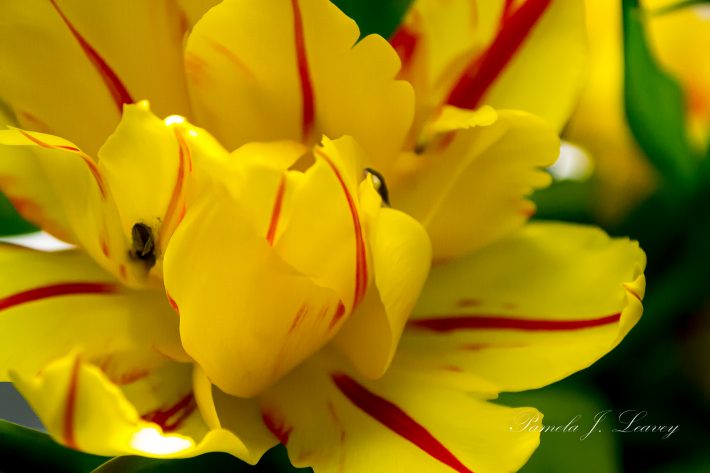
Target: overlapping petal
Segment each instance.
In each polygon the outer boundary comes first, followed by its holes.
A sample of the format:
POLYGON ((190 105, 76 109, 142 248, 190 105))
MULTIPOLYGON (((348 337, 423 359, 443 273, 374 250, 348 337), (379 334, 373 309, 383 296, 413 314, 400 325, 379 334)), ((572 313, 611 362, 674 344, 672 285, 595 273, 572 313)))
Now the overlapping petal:
MULTIPOLYGON (((75 241, 64 211, 56 198, 46 177, 32 155, 32 151, 25 149, 4 147, 0 170, 0 189, 8 198, 18 212, 24 218, 60 239, 71 242, 75 241)), ((0 129, 4 130, 9 127, 18 125, 11 111, 0 103, 0 129)))
POLYGON ((78 251, 44 253, 9 245, 0 246, 0 261, 5 269, 0 280, 0 378, 5 381, 11 380, 28 401, 53 437, 69 447, 101 455, 137 454, 162 457, 191 456, 210 451, 226 451, 253 462, 265 451, 242 441, 232 433, 223 429, 210 429, 199 414, 194 397, 192 367, 180 343, 176 317, 161 292, 124 290, 118 282, 78 251))
POLYGON ((31 0, 26 2, 3 2, 0 8, 0 64, 0 95, 14 111, 22 127, 30 130, 63 136, 93 156, 119 121, 124 104, 149 99, 160 114, 190 114, 182 56, 183 39, 189 24, 172 1, 85 2, 73 0, 31 0), (32 78, 33 86, 28 86, 27 79, 32 78))
POLYGON ((206 14, 193 30, 186 48, 186 64, 191 95, 199 122, 213 132, 228 148, 233 149, 247 142, 290 139, 311 144, 323 134, 335 139, 344 135, 353 136, 367 151, 373 161, 383 166, 400 150, 412 119, 413 101, 410 85, 393 80, 400 66, 396 54, 381 37, 371 36, 358 40, 359 32, 355 23, 327 1, 271 0, 261 2, 258 10, 246 0, 226 0, 206 14))
POLYGON ((590 365, 617 345, 641 317, 645 282, 644 276, 645 256, 636 243, 623 239, 611 239, 598 229, 554 223, 532 223, 513 235, 470 256, 433 269, 399 347, 410 368, 439 374, 454 371, 471 373, 497 385, 499 391, 516 391, 537 388, 556 381, 590 365), (438 360, 435 366, 427 360, 438 360))
POLYGON ((256 395, 331 340, 353 311, 363 304, 361 323, 368 321, 382 328, 383 341, 366 356, 377 357, 379 365, 368 370, 380 374, 388 365, 402 328, 428 270, 428 239, 422 228, 412 219, 391 209, 381 209, 382 201, 370 180, 363 181, 362 152, 353 139, 346 137, 333 141, 324 139, 324 146, 314 148, 315 162, 304 172, 287 169, 306 149, 298 143, 279 142, 269 145, 248 145, 236 151, 227 163, 217 169, 211 192, 191 209, 173 237, 166 258, 166 287, 180 312, 183 343, 214 383, 230 394, 245 396, 256 395), (406 258, 413 272, 398 278, 389 266, 406 258), (366 313, 367 294, 384 304, 378 312, 366 313), (225 267, 225 260, 239 263, 225 267), (205 275, 195 279, 195 271, 205 275))
POLYGON ((520 228, 534 212, 534 205, 525 198, 535 189, 546 186, 551 178, 539 168, 553 163, 558 155, 559 141, 553 130, 542 120, 524 112, 504 111, 494 112, 490 109, 470 112, 448 107, 441 116, 441 122, 433 122, 431 128, 437 133, 425 149, 424 154, 410 156, 410 168, 393 191, 392 201, 395 206, 409 213, 424 225, 432 241, 435 261, 447 260, 470 253, 520 228))
POLYGON ((538 444, 540 434, 533 429, 539 427, 542 416, 531 408, 512 409, 491 404, 456 390, 415 382, 405 373, 391 371, 377 382, 366 381, 354 374, 338 359, 322 353, 310 360, 263 395, 260 401, 264 421, 288 449, 291 462, 296 466, 311 466, 316 473, 373 471, 378 472, 404 471, 459 472, 505 472, 518 470, 538 444), (527 420, 531 427, 528 431, 519 427, 527 420))
POLYGON ((585 49, 583 2, 578 0, 528 0, 517 2, 418 0, 412 6, 403 24, 391 40, 403 61, 403 77, 411 81, 417 93, 417 123, 420 127, 435 109, 445 103, 472 110, 481 105, 524 110, 543 117, 559 130, 570 114, 583 80, 585 49))
POLYGON ((48 231, 54 229, 52 216, 59 215, 66 228, 60 228, 59 235, 70 234, 70 240, 78 242, 96 261, 128 285, 150 284, 150 278, 160 278, 160 264, 156 267, 171 235, 185 211, 193 175, 193 160, 221 159, 228 154, 205 132, 185 124, 183 119, 174 116, 161 121, 150 110, 146 101, 135 105, 127 105, 121 122, 94 159, 69 141, 50 135, 16 129, 0 131, 0 142, 4 151, 0 159, 8 164, 6 178, 0 184, 7 188, 10 196, 16 195, 31 203, 29 216, 36 207, 39 216, 34 220, 41 225, 48 224, 48 231), (137 224, 142 227, 145 235, 137 243, 134 228, 137 224), (20 183, 36 182, 26 187, 12 185, 16 179, 20 183), (37 185, 46 182, 47 186, 37 185))

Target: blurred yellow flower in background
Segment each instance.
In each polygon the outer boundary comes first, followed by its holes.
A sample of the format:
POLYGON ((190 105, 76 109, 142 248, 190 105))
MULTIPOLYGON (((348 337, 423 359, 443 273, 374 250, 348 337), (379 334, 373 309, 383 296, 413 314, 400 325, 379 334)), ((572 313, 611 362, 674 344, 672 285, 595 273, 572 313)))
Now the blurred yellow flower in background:
MULTIPOLYGON (((564 131, 564 137, 584 149, 595 163, 596 209, 600 220, 615 224, 657 187, 659 178, 637 145, 626 122, 623 83, 624 69, 621 3, 615 0, 587 0, 586 6, 589 47, 589 72, 582 96, 564 131)), ((705 149, 710 128, 710 64, 703 59, 703 45, 710 44, 710 22, 706 7, 698 6, 663 12, 663 8, 679 2, 666 0, 646 0, 641 2, 643 9, 642 16, 649 35, 649 41, 656 58, 664 69, 679 81, 686 94, 689 136, 699 150, 705 149)))

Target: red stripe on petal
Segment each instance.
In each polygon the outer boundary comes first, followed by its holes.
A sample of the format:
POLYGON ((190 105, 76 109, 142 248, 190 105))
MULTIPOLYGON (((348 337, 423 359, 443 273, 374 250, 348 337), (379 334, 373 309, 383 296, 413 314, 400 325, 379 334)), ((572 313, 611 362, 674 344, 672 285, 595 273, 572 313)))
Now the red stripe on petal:
POLYGON ((290 435, 292 431, 292 427, 288 426, 281 420, 279 420, 275 414, 268 412, 262 412, 262 418, 266 426, 273 435, 278 439, 281 444, 286 445, 288 442, 290 435))
POLYGON ((344 193, 352 216, 356 243, 356 263, 355 286, 353 308, 359 304, 364 296, 367 288, 368 278, 367 258, 362 227, 355 202, 347 187, 343 178, 339 170, 331 159, 320 149, 316 148, 316 153, 326 161, 330 166, 339 182, 344 193))
POLYGON ((402 24, 397 30, 390 39, 390 43, 397 53, 400 59, 402 65, 402 69, 405 69, 410 63, 415 53, 419 40, 419 36, 414 32, 408 29, 407 25, 402 24))
POLYGON ((191 159, 191 152, 182 134, 177 127, 174 130, 178 146, 178 166, 175 183, 173 189, 170 200, 166 209, 161 227, 158 236, 161 247, 165 248, 167 242, 168 232, 173 230, 176 226, 180 219, 177 209, 179 208, 182 197, 185 184, 185 175, 187 164, 191 159))
POLYGON ((576 330, 604 326, 618 322, 622 316, 619 312, 608 316, 592 319, 570 320, 555 320, 525 319, 495 316, 472 315, 458 316, 450 316, 418 319, 410 321, 408 325, 412 328, 424 329, 436 332, 449 332, 461 330, 486 329, 520 330, 525 331, 563 331, 576 330))
POLYGON ((109 294, 117 292, 118 288, 114 285, 106 283, 86 282, 73 282, 69 283, 60 283, 26 290, 0 299, 0 311, 12 308, 20 305, 53 297, 77 295, 102 294, 109 294))
POLYGON ((371 417, 395 433, 412 443, 432 457, 456 471, 462 473, 474 473, 465 466, 460 460, 429 432, 399 407, 393 403, 369 391, 347 375, 340 373, 336 373, 331 376, 338 389, 357 407, 371 417))
POLYGON ((523 5, 504 18, 500 31, 485 52, 471 63, 452 90, 447 100, 449 104, 459 107, 472 109, 478 106, 480 101, 520 48, 530 32, 540 19, 551 3, 551 0, 527 0, 523 5))
POLYGON ((80 156, 88 167, 92 175, 96 182, 103 199, 107 199, 107 193, 103 178, 98 168, 92 159, 81 151, 80 149, 70 146, 52 145, 43 141, 24 130, 17 129, 17 131, 30 141, 38 146, 46 149, 50 149, 74 152, 80 156))
POLYGON ((77 389, 79 377, 80 359, 77 357, 72 367, 65 404, 63 430, 63 436, 65 444, 69 447, 78 450, 78 448, 75 436, 74 425, 75 412, 77 393, 77 389))
POLYGON ((107 63, 79 32, 60 9, 55 0, 50 0, 50 2, 74 37, 84 52, 87 57, 99 74, 107 87, 118 109, 119 114, 122 114, 124 104, 129 104, 134 102, 127 89, 113 70, 107 63))
POLYGON ((266 237, 267 241, 271 247, 273 246, 276 233, 277 230, 282 208, 285 191, 286 181, 286 176, 284 175, 281 179, 278 187, 273 207, 269 226, 266 237))
POLYGON ((302 96, 302 140, 307 141, 313 129, 315 119, 314 94, 309 68, 307 56, 303 26, 302 16, 298 0, 291 0, 294 18, 294 29, 297 64, 302 96))
POLYGON ((345 314, 345 307, 342 302, 340 302, 337 307, 332 319, 331 320, 329 324, 329 330, 334 328, 342 318, 345 314))
POLYGON ((156 410, 142 416, 143 420, 157 424, 162 428, 163 432, 169 432, 177 430, 183 421, 194 412, 197 406, 192 391, 171 406, 163 410, 156 410))
POLYGON ((299 309, 296 314, 288 331, 290 335, 303 321, 305 317, 310 310, 308 305, 304 303, 299 309))

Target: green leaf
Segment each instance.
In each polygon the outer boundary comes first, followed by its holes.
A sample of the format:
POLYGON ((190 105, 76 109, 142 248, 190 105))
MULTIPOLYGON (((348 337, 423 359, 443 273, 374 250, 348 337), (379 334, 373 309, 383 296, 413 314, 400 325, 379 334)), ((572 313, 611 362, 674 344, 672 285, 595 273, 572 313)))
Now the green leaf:
POLYGON ((680 190, 694 188, 696 184, 698 164, 700 160, 691 146, 687 137, 683 91, 677 82, 664 71, 660 67, 655 60, 648 45, 644 28, 642 14, 638 0, 623 0, 624 61, 625 73, 624 93, 625 97, 626 113, 630 128, 638 143, 651 162, 669 183, 680 190))
POLYGON ((593 432, 583 438, 595 424, 594 416, 609 409, 605 402, 588 386, 569 380, 539 390, 516 393, 507 393, 500 396, 499 400, 501 404, 513 406, 532 406, 538 408, 544 415, 543 424, 548 427, 561 426, 558 432, 542 432, 540 445, 526 465, 521 469, 519 473, 619 473, 621 469, 617 440, 611 431, 612 425, 604 419, 593 432))
POLYGON ((19 234, 37 231, 36 227, 26 221, 17 213, 12 205, 4 195, 0 192, 0 236, 19 234))
POLYGON ((410 4, 413 0, 332 0, 337 6, 350 17, 354 19, 360 28, 363 37, 369 34, 378 34, 388 39, 396 29, 410 4))
POLYGON ((171 460, 163 460, 134 456, 116 457, 97 467, 92 473, 178 473, 205 472, 258 473, 294 473, 298 472, 307 473, 311 469, 297 469, 290 465, 285 447, 279 446, 268 451, 256 466, 252 466, 226 453, 209 453, 194 458, 171 460))
POLYGON ((0 421, 0 472, 7 473, 46 472, 61 473, 79 473, 90 472, 97 466, 106 461, 106 458, 82 453, 64 447, 56 443, 46 434, 5 421, 0 421))

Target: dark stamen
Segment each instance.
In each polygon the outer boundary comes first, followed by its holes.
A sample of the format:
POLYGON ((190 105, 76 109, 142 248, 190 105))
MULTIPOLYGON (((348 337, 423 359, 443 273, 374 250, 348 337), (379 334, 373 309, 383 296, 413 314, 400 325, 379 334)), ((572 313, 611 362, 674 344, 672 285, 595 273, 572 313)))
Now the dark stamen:
POLYGON ((371 175, 373 178, 373 182, 375 185, 375 189, 381 197, 383 202, 388 206, 390 206, 388 189, 384 178, 382 174, 375 170, 371 168, 364 168, 365 173, 371 175))
POLYGON ((155 264, 156 260, 155 249, 155 243, 152 229, 147 225, 143 223, 136 223, 132 228, 132 247, 131 256, 145 262, 148 268, 152 268, 155 264))

